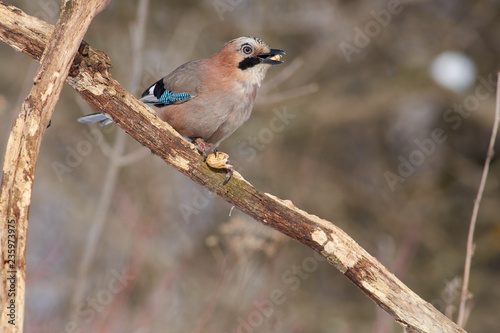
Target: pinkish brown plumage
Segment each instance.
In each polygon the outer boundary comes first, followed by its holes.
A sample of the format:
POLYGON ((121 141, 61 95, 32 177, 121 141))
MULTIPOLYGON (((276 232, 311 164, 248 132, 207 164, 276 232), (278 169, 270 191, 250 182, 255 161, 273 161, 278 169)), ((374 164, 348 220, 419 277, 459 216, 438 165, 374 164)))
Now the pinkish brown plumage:
MULTIPOLYGON (((153 108, 161 119, 167 122, 183 136, 196 144, 206 158, 208 152, 214 152, 216 147, 248 119, 252 110, 257 90, 271 65, 281 64, 280 56, 286 53, 278 49, 270 49, 268 45, 258 38, 252 37, 240 37, 230 41, 209 58, 189 62, 182 65, 147 89, 142 95, 140 100, 153 108)), ((80 122, 88 123, 99 122, 103 125, 108 124, 112 121, 108 115, 94 114, 79 118, 80 122)))

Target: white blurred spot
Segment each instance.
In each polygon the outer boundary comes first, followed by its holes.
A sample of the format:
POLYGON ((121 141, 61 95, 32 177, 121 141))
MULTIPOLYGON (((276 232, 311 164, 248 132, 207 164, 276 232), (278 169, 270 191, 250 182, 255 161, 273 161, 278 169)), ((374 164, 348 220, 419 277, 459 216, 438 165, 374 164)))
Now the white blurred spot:
POLYGON ((453 51, 448 51, 442 53, 436 57, 432 63, 430 71, 432 77, 437 83, 446 88, 456 92, 463 92, 472 86, 475 81, 476 73, 476 67, 473 61, 469 57, 462 53, 453 51))

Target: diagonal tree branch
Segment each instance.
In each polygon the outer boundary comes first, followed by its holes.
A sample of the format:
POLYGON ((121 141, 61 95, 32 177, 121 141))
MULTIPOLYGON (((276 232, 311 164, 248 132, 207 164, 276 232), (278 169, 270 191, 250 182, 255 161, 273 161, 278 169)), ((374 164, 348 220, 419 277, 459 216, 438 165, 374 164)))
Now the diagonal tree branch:
MULTIPOLYGON (((3 170, 0 200, 0 216, 2 221, 0 225, 2 264, 0 288, 0 302, 2 306, 0 312, 0 326, 2 332, 22 332, 23 326, 26 271, 26 245, 29 209, 37 159, 42 137, 49 123, 74 57, 78 50, 81 41, 94 16, 105 7, 107 0, 62 0, 61 14, 55 29, 31 20, 27 21, 26 28, 43 36, 46 47, 42 46, 29 49, 41 62, 30 93, 22 105, 19 117, 14 121, 7 146, 3 170), (43 30, 37 31, 39 25, 43 30)), ((19 24, 15 16, 2 16, 2 24, 19 24)), ((16 48, 23 47, 23 42, 30 42, 29 37, 20 35, 18 44, 12 45, 16 48)), ((10 7, 11 12, 16 12, 15 7, 10 7)))
MULTIPOLYGON (((281 232, 322 254, 339 270, 375 302, 410 332, 466 332, 413 292, 361 247, 349 236, 331 222, 319 218, 297 208, 289 201, 285 201, 266 193, 259 192, 236 172, 230 182, 225 186, 221 186, 226 174, 208 168, 193 146, 185 140, 167 124, 154 115, 151 110, 124 89, 109 73, 110 61, 105 54, 92 48, 86 44, 82 44, 67 81, 95 110, 110 114, 118 125, 130 135, 179 171, 260 222, 281 232)), ((19 11, 0 3, 0 39, 36 59, 46 44, 46 35, 52 29, 49 25, 34 19, 19 11), (5 15, 14 18, 9 21, 4 19, 5 15), (17 21, 14 25, 5 23, 17 21)))

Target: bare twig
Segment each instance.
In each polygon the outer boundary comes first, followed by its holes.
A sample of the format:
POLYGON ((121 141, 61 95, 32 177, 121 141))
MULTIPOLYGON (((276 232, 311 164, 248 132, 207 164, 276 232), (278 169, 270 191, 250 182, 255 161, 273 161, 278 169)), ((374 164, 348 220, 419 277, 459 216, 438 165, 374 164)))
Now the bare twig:
MULTIPOLYGON (((471 262, 474 250, 474 245, 473 240, 477 217, 485 186, 489 170, 489 166, 494 155, 494 147, 500 120, 500 87, 497 80, 496 105, 495 110, 495 115, 493 127, 485 162, 481 179, 477 195, 475 200, 468 233, 464 271, 464 276, 462 286, 457 324, 463 328, 467 320, 467 316, 466 305, 469 298, 470 300, 470 294, 468 288, 469 280, 470 276, 471 262)), ((496 76, 500 78, 500 72, 496 76)))
MULTIPOLYGON (((226 186, 221 185, 226 172, 215 172, 206 165, 194 146, 185 140, 169 125, 150 112, 149 108, 125 90, 109 73, 110 61, 104 53, 89 47, 87 51, 77 57, 72 74, 68 79, 68 83, 96 110, 108 113, 121 128, 169 164, 194 181, 208 189, 256 220, 298 241, 321 254, 379 306, 391 315, 394 319, 411 332, 448 333, 465 333, 462 329, 413 292, 342 230, 330 222, 309 214, 293 205, 290 201, 280 199, 270 194, 258 191, 237 172, 226 186)), ((24 29, 31 18, 19 11, 8 11, 7 15, 16 16, 16 24, 6 25, 0 19, 0 39, 37 58, 32 49, 42 50, 45 44, 42 30, 24 29)), ((0 16, 5 10, 0 2, 0 16)))

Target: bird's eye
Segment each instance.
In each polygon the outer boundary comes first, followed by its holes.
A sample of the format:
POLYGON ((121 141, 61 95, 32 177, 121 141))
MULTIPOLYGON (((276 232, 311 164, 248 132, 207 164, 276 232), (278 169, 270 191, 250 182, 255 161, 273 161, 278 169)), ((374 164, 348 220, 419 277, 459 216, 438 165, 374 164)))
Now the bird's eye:
POLYGON ((242 50, 244 54, 248 55, 252 53, 253 52, 253 48, 251 46, 247 45, 243 46, 242 50))

